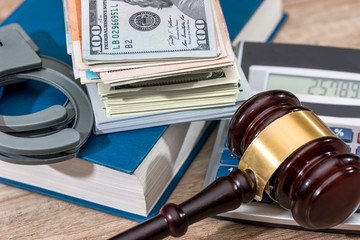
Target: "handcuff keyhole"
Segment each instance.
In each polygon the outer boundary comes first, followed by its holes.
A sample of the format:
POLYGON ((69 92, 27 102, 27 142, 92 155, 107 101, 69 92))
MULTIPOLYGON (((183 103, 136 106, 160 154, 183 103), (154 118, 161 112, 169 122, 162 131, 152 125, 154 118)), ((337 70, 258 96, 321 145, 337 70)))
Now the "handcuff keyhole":
POLYGON ((4 46, 3 45, 3 44, 0 39, 0 47, 4 46))

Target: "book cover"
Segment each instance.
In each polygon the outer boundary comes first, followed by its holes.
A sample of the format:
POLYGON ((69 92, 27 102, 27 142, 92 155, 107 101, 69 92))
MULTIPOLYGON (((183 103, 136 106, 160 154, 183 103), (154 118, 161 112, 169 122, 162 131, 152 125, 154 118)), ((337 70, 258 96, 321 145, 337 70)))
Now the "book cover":
POLYGON ((282 0, 250 0, 232 1, 220 0, 221 6, 224 14, 230 38, 235 47, 240 40, 262 41, 271 41, 287 17, 287 14, 283 13, 282 0))
POLYGON ((129 131, 100 135, 96 135, 92 134, 84 145, 79 153, 78 157, 85 160, 98 164, 104 165, 107 167, 130 174, 134 173, 135 169, 140 165, 143 160, 151 150, 169 126, 158 126, 160 127, 147 128, 139 130, 129 131))
POLYGON ((227 25, 230 38, 234 40, 237 35, 245 25, 259 7, 265 0, 248 0, 236 1, 220 0, 221 5, 227 25))
MULTIPOLYGON (((161 152, 154 156, 159 159, 149 161, 140 173, 133 172, 141 165, 142 160, 150 155, 151 145, 158 143, 148 138, 154 139, 160 136, 160 131, 152 136, 147 135, 153 129, 135 130, 140 134, 129 134, 134 131, 111 134, 116 136, 123 135, 112 142, 108 142, 107 135, 94 136, 79 154, 83 158, 88 160, 74 159, 50 165, 17 165, 0 161, 0 182, 9 185, 42 194, 104 212, 138 221, 143 221, 157 214, 172 192, 216 125, 213 121, 207 128, 197 132, 197 136, 190 145, 186 146, 189 142, 187 136, 192 136, 184 133, 180 138, 183 144, 170 154, 171 158, 168 163, 162 159, 169 152, 161 152), (141 191, 158 191, 162 194, 155 196, 154 205, 148 208, 152 210, 147 214, 140 214, 136 211, 126 211, 120 203, 125 202, 131 205, 138 201, 144 201, 140 198, 129 196, 123 197, 133 191, 136 192, 140 191, 136 196, 142 195, 141 191), (147 183, 150 172, 160 165, 165 165, 161 175, 156 173, 151 183, 147 183), (146 139, 131 147, 141 150, 125 151, 121 145, 128 146, 134 139, 137 143, 140 137, 146 139), (131 178, 119 178, 120 169, 124 170, 131 178), (141 180, 141 174, 145 175, 145 183, 140 190, 138 185, 141 180), (165 185, 165 189, 153 189, 158 183, 165 185), (102 141, 94 142, 97 138, 102 138, 102 141), (142 148, 141 143, 148 146, 142 148), (126 193, 121 189, 129 189, 126 193), (140 152, 145 149, 150 152, 140 152), (105 145, 105 149, 98 150, 105 145), (132 201, 127 200, 130 197, 132 201)), ((173 141, 180 140, 177 135, 173 141)), ((161 138, 166 144, 170 142, 161 138)), ((188 129, 180 127, 180 131, 188 129)))

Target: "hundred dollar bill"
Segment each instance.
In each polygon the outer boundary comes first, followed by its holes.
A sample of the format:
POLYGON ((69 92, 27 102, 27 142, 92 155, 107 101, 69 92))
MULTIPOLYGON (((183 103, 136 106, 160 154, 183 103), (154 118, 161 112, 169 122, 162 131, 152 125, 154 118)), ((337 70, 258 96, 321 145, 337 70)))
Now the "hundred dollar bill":
POLYGON ((233 66, 235 59, 233 50, 227 33, 226 24, 222 14, 220 5, 218 1, 211 1, 214 6, 213 11, 213 15, 216 19, 215 24, 217 32, 216 36, 218 37, 219 43, 219 48, 221 54, 219 58, 206 59, 202 59, 198 61, 188 61, 178 62, 175 64, 171 64, 175 61, 171 61, 166 66, 161 64, 138 68, 116 71, 107 71, 99 73, 102 82, 111 84, 123 82, 131 80, 139 80, 144 78, 144 76, 153 78, 161 76, 163 77, 175 74, 188 74, 194 71, 204 71, 207 69, 221 68, 233 66))
POLYGON ((82 48, 83 58, 87 60, 119 61, 123 60, 146 59, 216 57, 218 53, 212 11, 211 0, 121 0, 81 0, 82 12, 81 11, 82 20, 82 48))

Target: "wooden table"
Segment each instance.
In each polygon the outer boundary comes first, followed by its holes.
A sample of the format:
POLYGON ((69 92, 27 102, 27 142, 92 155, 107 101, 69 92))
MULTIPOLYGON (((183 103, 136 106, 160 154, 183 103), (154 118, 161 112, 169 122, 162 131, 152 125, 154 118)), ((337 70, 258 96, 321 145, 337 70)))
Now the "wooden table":
MULTIPOLYGON (((26 191, 0 184, 0 239, 105 239, 136 224, 135 222, 104 213, 26 191)), ((301 43, 356 48, 360 48, 360 0, 284 0, 284 9, 289 15, 288 20, 273 42, 301 43)), ((181 238, 190 240, 199 239, 215 240, 224 239, 348 239, 357 239, 359 236, 340 234, 334 234, 258 226, 237 223, 218 219, 210 218, 195 224, 190 227, 187 235, 181 238)), ((182 179, 168 201, 179 203, 192 196, 202 188, 206 170, 215 137, 213 133, 182 179)), ((5 1, 0 0, 0 23, 22 0, 5 1)), ((170 237, 166 239, 174 239, 170 237)))

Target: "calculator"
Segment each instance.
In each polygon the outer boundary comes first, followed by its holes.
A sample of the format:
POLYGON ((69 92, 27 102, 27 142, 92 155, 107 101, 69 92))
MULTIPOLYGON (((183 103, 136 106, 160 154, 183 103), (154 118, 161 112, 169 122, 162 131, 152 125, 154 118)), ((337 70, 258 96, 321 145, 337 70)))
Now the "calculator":
MULTIPOLYGON (((360 65, 356 64, 360 56, 360 51, 326 47, 267 43, 241 42, 237 50, 238 63, 243 71, 253 94, 263 91, 275 89, 281 89, 289 91, 296 95, 304 106, 315 112, 333 132, 347 144, 351 152, 360 156, 360 65)), ((293 219, 289 210, 284 209, 265 195, 261 202, 255 201, 241 205, 238 209, 217 215, 219 217, 265 225, 278 226, 302 229, 293 219)), ((222 119, 220 123, 204 183, 204 188, 220 176, 228 175, 232 170, 238 167, 239 160, 232 156, 226 144, 228 126, 231 119, 222 119)), ((360 234, 360 206, 355 213, 343 223, 330 229, 323 231, 360 234)))

